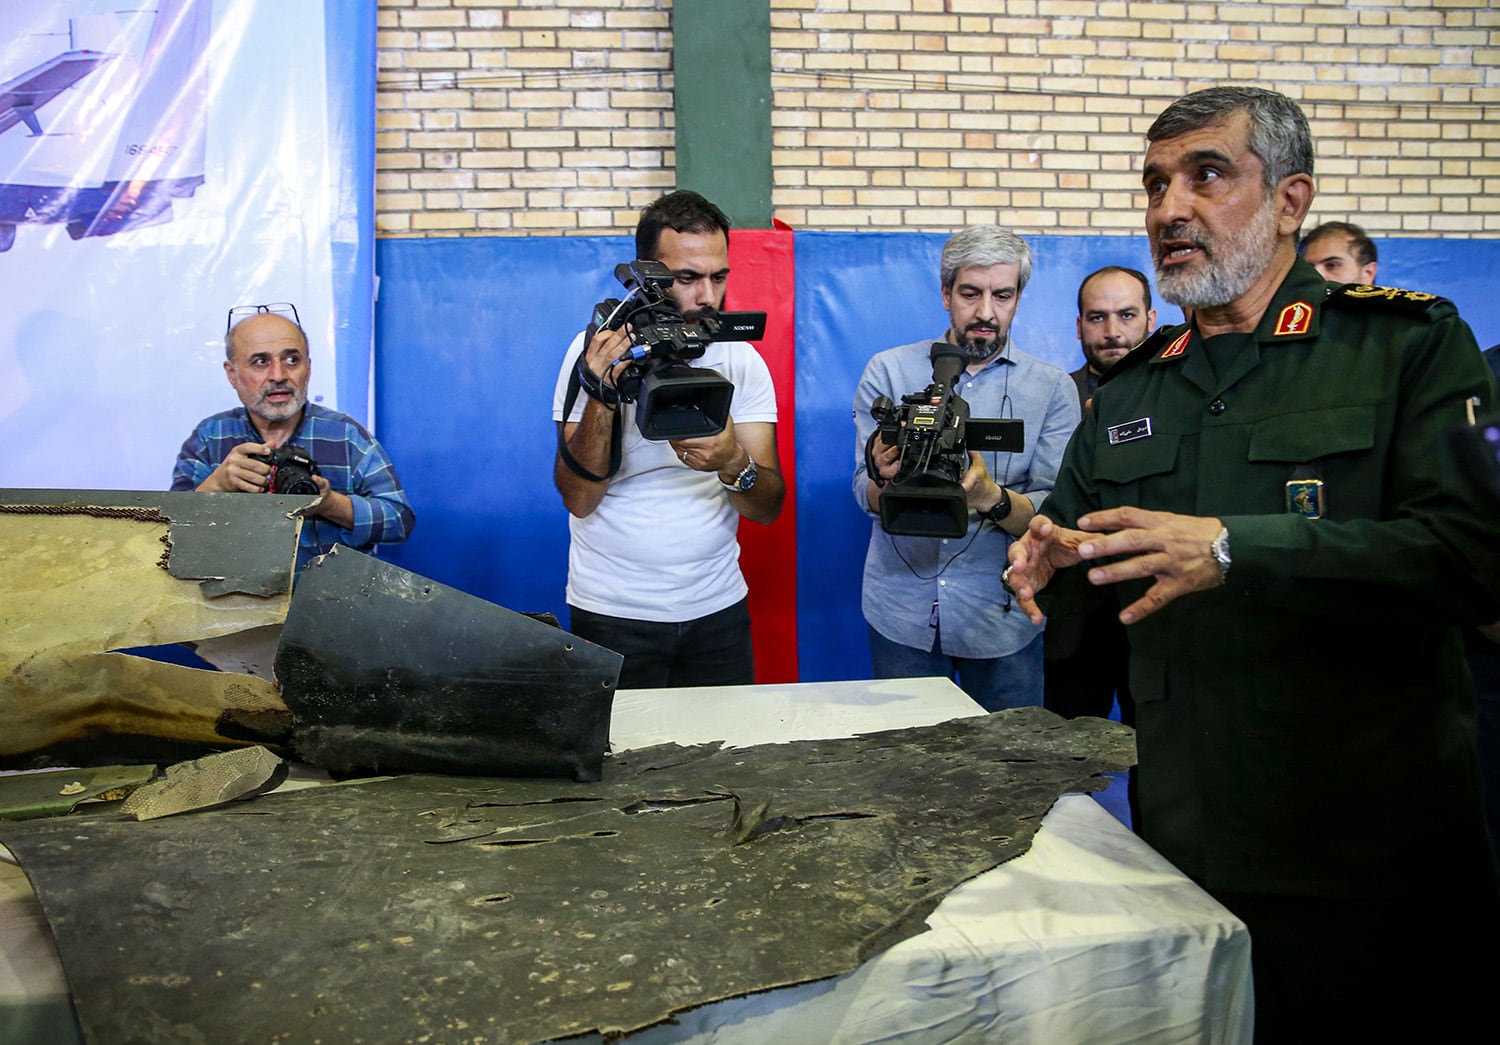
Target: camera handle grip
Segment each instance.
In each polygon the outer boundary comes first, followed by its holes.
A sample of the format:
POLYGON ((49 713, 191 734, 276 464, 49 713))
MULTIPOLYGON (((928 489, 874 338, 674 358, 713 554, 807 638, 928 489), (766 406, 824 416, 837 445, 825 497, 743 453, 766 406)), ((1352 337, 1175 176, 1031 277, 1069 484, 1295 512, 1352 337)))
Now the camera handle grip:
POLYGON ((868 478, 879 488, 884 488, 888 482, 880 475, 874 455, 874 447, 876 440, 880 438, 880 430, 878 426, 870 435, 866 442, 864 450, 868 478))

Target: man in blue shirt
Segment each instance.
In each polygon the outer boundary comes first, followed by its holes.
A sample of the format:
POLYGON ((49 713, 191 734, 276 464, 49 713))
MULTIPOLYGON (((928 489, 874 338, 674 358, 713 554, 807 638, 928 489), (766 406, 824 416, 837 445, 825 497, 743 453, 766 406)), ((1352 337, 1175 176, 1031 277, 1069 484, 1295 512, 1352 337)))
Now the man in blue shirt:
POLYGON ((1069 375, 1015 348, 1009 331, 1031 270, 1031 253, 1023 240, 998 226, 971 226, 949 238, 943 249, 940 268, 942 302, 950 317, 949 329, 939 337, 879 352, 867 366, 854 396, 855 452, 854 496, 861 507, 876 518, 885 486, 900 467, 898 449, 877 438, 871 451, 878 475, 868 473, 865 448, 877 425, 869 409, 880 395, 899 403, 902 396, 923 390, 933 381, 932 340, 956 344, 968 361, 952 389, 968 403, 971 417, 1022 420, 1025 445, 1017 452, 969 452, 969 468, 961 480, 969 511, 967 534, 960 538, 891 536, 874 517, 864 573, 862 604, 869 631, 875 678, 950 676, 987 711, 1043 703, 1043 631, 1015 607, 999 581, 1008 550, 1053 486, 1068 441, 1080 418, 1078 396, 1069 375))
POLYGON ((298 323, 262 305, 231 327, 226 335, 225 372, 243 406, 203 419, 182 446, 173 472, 172 491, 261 493, 269 489, 272 467, 261 458, 277 447, 297 445, 309 453, 320 472, 311 477, 322 498, 304 521, 298 551, 298 567, 339 543, 370 552, 378 544, 405 541, 415 517, 386 452, 364 428, 347 415, 307 402, 310 364, 306 335, 298 323))

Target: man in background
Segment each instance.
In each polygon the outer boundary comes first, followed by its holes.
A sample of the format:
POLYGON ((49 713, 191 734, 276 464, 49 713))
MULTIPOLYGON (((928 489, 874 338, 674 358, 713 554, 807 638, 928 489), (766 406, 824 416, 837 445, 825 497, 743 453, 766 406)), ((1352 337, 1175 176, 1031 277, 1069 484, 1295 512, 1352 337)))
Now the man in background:
POLYGON ((940 261, 940 296, 950 322, 941 336, 883 351, 868 363, 854 396, 855 455, 854 496, 873 521, 863 577, 862 605, 868 628, 875 678, 939 675, 951 678, 988 711, 1042 703, 1042 629, 1017 611, 998 581, 1007 550, 1051 489, 1066 443, 1078 421, 1077 395, 1063 372, 1019 350, 1010 331, 1031 271, 1031 254, 1025 242, 1007 230, 987 225, 965 228, 945 242, 940 261), (901 466, 899 449, 877 436, 871 405, 882 395, 895 403, 933 383, 933 340, 955 346, 967 362, 952 390, 968 404, 970 417, 1021 420, 1025 446, 1014 452, 969 452, 969 465, 961 480, 967 503, 967 532, 961 538, 891 535, 878 519, 882 499, 901 466))
POLYGON ((171 490, 178 491, 265 493, 272 488, 273 463, 265 459, 294 447, 305 451, 317 468, 310 478, 320 500, 304 517, 299 544, 298 566, 340 544, 367 551, 406 540, 414 524, 414 514, 387 453, 366 429, 349 416, 307 401, 311 370, 309 344, 292 305, 280 304, 231 308, 225 339, 225 375, 243 405, 202 420, 182 446, 174 468, 171 490))
POLYGON ((1299 249, 1305 259, 1327 279, 1334 282, 1374 285, 1378 267, 1378 253, 1374 243, 1360 226, 1348 222, 1332 221, 1320 225, 1304 236, 1299 249))
MULTIPOLYGON (((1090 716, 1108 718, 1118 699, 1121 722, 1134 725, 1134 707, 1129 688, 1129 647, 1124 628, 1108 603, 1101 603, 1085 615, 1066 616, 1048 621, 1044 636, 1045 669, 1044 707, 1066 717, 1090 716)), ((1076 328, 1086 364, 1070 374, 1078 389, 1081 408, 1085 413, 1103 374, 1144 340, 1156 326, 1156 310, 1152 308, 1149 280, 1136 269, 1108 265, 1086 276, 1079 287, 1076 328)))
MULTIPOLYGON (((624 656, 619 688, 650 688, 754 683, 754 662, 746 584, 739 567, 738 520, 770 524, 779 515, 785 491, 776 446, 776 402, 769 370, 754 347, 744 342, 714 342, 690 365, 715 371, 734 384, 727 425, 716 435, 658 441, 645 439, 634 420, 638 404, 620 402, 614 381, 633 348, 629 328, 599 329, 590 339, 581 331, 565 354, 555 390, 553 416, 561 435, 553 479, 569 512, 570 546, 567 592, 571 631, 624 656), (564 411, 571 383, 585 392, 570 411, 564 411)), ((643 211, 636 230, 636 258, 660 261, 674 278, 668 293, 687 322, 700 320, 722 309, 727 284, 729 220, 718 207, 696 192, 681 190, 663 196, 643 211)))
POLYGON ((1086 409, 1104 373, 1144 340, 1157 324, 1156 310, 1151 307, 1150 285, 1145 275, 1134 269, 1118 266, 1106 266, 1086 276, 1078 290, 1077 333, 1085 360, 1084 365, 1070 374, 1078 389, 1081 408, 1086 409))

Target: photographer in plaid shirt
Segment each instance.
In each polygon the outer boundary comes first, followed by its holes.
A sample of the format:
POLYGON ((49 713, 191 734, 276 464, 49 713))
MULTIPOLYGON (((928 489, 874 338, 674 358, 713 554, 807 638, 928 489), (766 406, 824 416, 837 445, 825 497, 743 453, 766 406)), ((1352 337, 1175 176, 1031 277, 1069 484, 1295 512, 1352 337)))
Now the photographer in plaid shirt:
POLYGON ((182 446, 175 465, 171 490, 180 491, 260 493, 268 490, 272 467, 259 458, 282 446, 299 445, 316 462, 318 473, 312 477, 322 498, 304 521, 298 552, 298 566, 340 544, 371 552, 376 544, 404 542, 414 524, 414 514, 384 448, 358 423, 347 415, 307 402, 310 365, 307 340, 293 305, 280 303, 230 309, 226 333, 225 373, 243 406, 204 418, 182 446))

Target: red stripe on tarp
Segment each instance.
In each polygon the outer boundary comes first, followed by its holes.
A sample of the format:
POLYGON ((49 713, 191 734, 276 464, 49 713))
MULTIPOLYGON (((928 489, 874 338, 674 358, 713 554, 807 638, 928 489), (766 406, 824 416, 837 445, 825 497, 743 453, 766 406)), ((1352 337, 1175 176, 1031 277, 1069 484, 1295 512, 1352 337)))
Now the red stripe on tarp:
POLYGON ((789 228, 733 230, 730 237, 730 276, 725 308, 767 312, 766 336, 756 345, 770 371, 776 391, 778 415, 777 440, 780 469, 788 491, 778 520, 770 526, 740 520, 741 565, 748 583, 757 683, 791 682, 798 680, 797 631, 795 461, 795 282, 793 232, 789 228))

